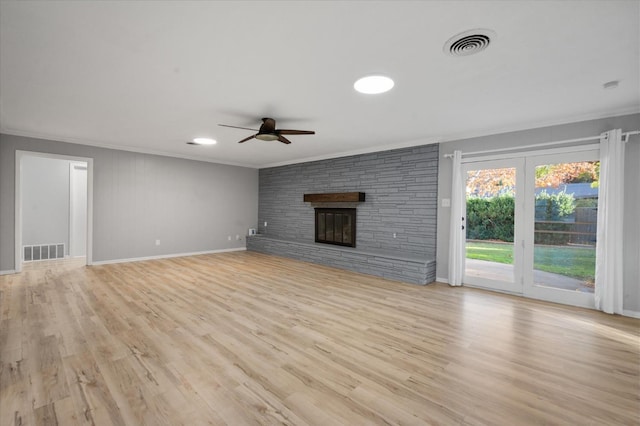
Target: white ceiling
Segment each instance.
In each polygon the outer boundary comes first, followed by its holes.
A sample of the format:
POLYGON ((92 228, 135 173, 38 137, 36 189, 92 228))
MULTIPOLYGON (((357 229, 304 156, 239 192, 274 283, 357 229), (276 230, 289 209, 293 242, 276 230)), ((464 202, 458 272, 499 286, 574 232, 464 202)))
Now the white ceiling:
POLYGON ((640 1, 601 1, 452 1, 228 2, 161 2, 25 1, 0 3, 0 130, 8 133, 257 167, 400 147, 640 111, 640 1), (489 28, 498 35, 487 50, 476 55, 456 58, 443 54, 443 44, 456 33, 475 28, 489 28), (291 136, 292 145, 254 140, 238 144, 250 131, 218 127, 218 123, 257 128, 263 115, 277 119, 278 127, 317 131, 315 136, 291 136), (373 73, 383 73, 395 79, 395 89, 383 95, 363 95, 352 90, 355 79, 373 73), (185 145, 196 136, 214 137, 219 144, 209 147, 185 145), (618 89, 604 90, 602 84, 611 80, 620 80, 618 89))

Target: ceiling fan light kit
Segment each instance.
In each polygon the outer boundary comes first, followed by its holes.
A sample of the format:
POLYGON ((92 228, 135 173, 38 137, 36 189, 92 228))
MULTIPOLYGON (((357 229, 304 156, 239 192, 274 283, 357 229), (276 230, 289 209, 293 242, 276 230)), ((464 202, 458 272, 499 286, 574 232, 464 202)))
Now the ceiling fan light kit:
POLYGON ((256 134, 255 137, 257 139, 265 141, 271 141, 278 140, 278 135, 272 134, 267 134, 256 134))

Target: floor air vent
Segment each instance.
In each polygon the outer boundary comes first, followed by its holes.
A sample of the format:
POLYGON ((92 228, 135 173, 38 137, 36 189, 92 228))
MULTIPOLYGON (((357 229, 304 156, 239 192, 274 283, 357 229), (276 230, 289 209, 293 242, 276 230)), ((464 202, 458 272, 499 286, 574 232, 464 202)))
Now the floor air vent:
POLYGON ((34 245, 27 246, 23 246, 23 261, 25 262, 45 260, 56 259, 60 259, 64 258, 65 247, 63 242, 56 244, 34 245))

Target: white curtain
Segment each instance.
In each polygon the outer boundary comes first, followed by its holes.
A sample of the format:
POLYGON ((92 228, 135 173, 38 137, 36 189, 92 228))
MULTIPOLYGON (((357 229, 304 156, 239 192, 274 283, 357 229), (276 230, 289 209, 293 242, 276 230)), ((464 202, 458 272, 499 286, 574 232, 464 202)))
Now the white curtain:
POLYGON ((464 193, 462 183, 462 176, 461 163, 462 155, 461 151, 457 150, 453 154, 453 171, 452 178, 450 232, 449 263, 448 280, 450 286, 461 286, 462 284, 464 253, 464 238, 465 234, 463 230, 465 224, 464 217, 464 193))
POLYGON ((597 222, 596 266, 595 277, 595 302, 596 308, 610 314, 623 314, 623 206, 624 200, 623 186, 624 168, 624 146, 620 128, 602 134, 600 141, 600 180, 597 222))

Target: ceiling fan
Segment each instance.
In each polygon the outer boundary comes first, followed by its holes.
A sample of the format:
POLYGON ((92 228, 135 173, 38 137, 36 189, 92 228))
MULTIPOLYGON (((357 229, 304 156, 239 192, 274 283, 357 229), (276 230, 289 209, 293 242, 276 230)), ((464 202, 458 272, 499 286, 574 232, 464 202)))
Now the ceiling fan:
POLYGON ((255 131, 259 132, 238 142, 243 143, 254 138, 266 141, 272 141, 277 140, 285 144, 289 144, 292 142, 282 135, 304 135, 315 134, 315 131, 314 131, 283 129, 276 129, 276 121, 271 118, 262 118, 262 124, 258 130, 244 127, 232 126, 231 125, 219 124, 220 126, 255 131))

